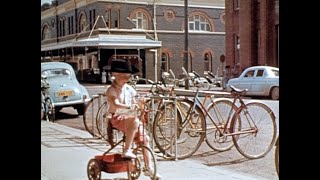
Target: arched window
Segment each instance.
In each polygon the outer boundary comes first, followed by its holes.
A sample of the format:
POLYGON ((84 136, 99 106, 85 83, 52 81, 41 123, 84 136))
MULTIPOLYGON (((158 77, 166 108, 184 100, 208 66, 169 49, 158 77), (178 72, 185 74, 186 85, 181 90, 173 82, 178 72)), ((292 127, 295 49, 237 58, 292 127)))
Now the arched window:
POLYGON ((161 69, 160 69, 162 74, 162 72, 168 72, 169 66, 168 68, 169 56, 168 54, 164 52, 164 53, 161 54, 161 69))
POLYGON ((105 22, 107 27, 110 28, 110 24, 111 18, 110 19, 111 15, 111 9, 107 9, 105 12, 105 17, 104 15, 105 22))
POLYGON ((50 38, 50 31, 48 25, 46 25, 43 27, 42 34, 42 40, 45 40, 50 38))
POLYGON ((192 31, 209 31, 210 33, 211 29, 210 24, 207 18, 203 16, 198 14, 199 15, 194 15, 190 17, 189 18, 189 30, 192 31))
POLYGON ((204 16, 200 15, 195 15, 190 17, 189 18, 189 30, 192 31, 211 31, 210 23, 209 22, 204 16))
POLYGON ((115 28, 119 28, 119 24, 120 14, 120 10, 119 9, 115 9, 114 11, 113 9, 112 15, 114 23, 113 27, 115 28))
MULTIPOLYGON (((89 20, 90 24, 90 29, 91 31, 95 23, 96 19, 96 13, 95 9, 91 10, 89 12, 89 16, 90 22, 89 20)), ((95 29, 97 28, 95 27, 94 27, 95 29)))
POLYGON ((63 17, 59 19, 59 34, 58 32, 59 37, 65 36, 65 18, 63 17))
POLYGON ((204 58, 204 70, 205 72, 210 71, 212 71, 212 65, 211 67, 212 63, 212 57, 210 53, 205 53, 204 58))
POLYGON ((85 14, 81 14, 80 16, 79 25, 79 32, 81 32, 85 29, 87 25, 86 16, 85 14))
POLYGON ((140 11, 137 11, 135 14, 135 18, 131 20, 134 22, 135 22, 136 28, 137 29, 148 29, 148 21, 147 16, 144 12, 140 11))

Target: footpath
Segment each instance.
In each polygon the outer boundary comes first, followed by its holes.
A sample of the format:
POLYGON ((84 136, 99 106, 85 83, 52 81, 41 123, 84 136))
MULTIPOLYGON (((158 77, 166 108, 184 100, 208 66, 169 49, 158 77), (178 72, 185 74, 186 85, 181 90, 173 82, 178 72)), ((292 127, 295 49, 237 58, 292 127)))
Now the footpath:
MULTIPOLYGON (((41 123, 41 180, 87 180, 87 162, 96 155, 101 155, 109 148, 106 142, 103 140, 92 137, 88 132, 72 128, 55 123, 43 121, 41 123)), ((162 180, 242 180, 264 180, 266 179, 246 174, 237 172, 217 167, 209 167, 194 160, 166 160, 161 157, 157 157, 157 170, 162 176, 162 180)), ((126 173, 108 173, 102 172, 102 180, 123 180, 128 178, 126 173)), ((142 173, 139 179, 144 180, 151 179, 143 175, 142 173)))

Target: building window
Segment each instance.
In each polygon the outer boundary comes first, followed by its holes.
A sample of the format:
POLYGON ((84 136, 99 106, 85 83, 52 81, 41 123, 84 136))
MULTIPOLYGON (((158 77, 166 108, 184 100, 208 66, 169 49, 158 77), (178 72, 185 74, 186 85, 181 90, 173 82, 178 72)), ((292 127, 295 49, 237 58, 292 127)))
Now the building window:
POLYGON ((53 18, 51 22, 51 27, 54 27, 55 23, 55 20, 53 18))
POLYGON ((89 11, 90 26, 90 31, 93 27, 95 22, 96 17, 94 16, 96 16, 95 13, 95 9, 89 11))
POLYGON ((58 36, 60 37, 65 36, 65 20, 66 19, 63 18, 59 19, 59 29, 58 36))
POLYGON ((79 25, 79 32, 82 32, 84 29, 85 31, 85 29, 87 25, 86 18, 85 14, 81 14, 80 16, 79 25))
POLYGON ((114 24, 114 28, 119 28, 119 22, 120 14, 120 10, 116 9, 117 10, 114 10, 112 15, 114 24))
POLYGON ((189 30, 192 31, 209 31, 210 33, 211 29, 209 21, 204 17, 205 16, 200 15, 195 15, 191 17, 189 17, 189 30))
POLYGON ((240 0, 233 0, 234 11, 235 10, 239 10, 240 6, 240 0))
POLYGON ((50 38, 50 31, 48 25, 46 25, 43 27, 42 34, 42 40, 45 40, 50 38))
POLYGON ((240 62, 240 37, 236 34, 235 33, 234 38, 235 56, 234 64, 236 64, 240 62))
POLYGON ((162 75, 162 72, 168 72, 169 67, 168 69, 169 55, 166 53, 162 53, 161 56, 161 70, 160 68, 161 72, 162 75))
POLYGON ((212 57, 210 53, 205 53, 204 58, 204 71, 206 72, 211 71, 212 67, 211 68, 212 61, 212 57))
POLYGON ((68 34, 73 34, 74 33, 74 29, 72 28, 74 28, 73 23, 73 16, 69 17, 68 18, 68 34))
POLYGON ((106 12, 104 18, 106 26, 106 27, 110 28, 110 24, 111 10, 110 9, 106 10, 106 12))
POLYGON ((146 14, 140 11, 136 12, 134 20, 133 18, 132 20, 135 24, 136 25, 136 29, 148 29, 148 22, 146 14))

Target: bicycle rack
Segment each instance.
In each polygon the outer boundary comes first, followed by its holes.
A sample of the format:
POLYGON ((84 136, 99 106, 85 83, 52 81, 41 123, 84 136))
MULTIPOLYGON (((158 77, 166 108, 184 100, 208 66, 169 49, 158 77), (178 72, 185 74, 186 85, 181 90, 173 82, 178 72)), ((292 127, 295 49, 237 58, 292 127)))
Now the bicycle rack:
MULTIPOLYGON (((169 103, 173 103, 174 105, 174 112, 173 117, 166 117, 164 118, 169 118, 171 123, 171 130, 172 130, 176 130, 177 128, 177 121, 176 123, 177 117, 177 97, 172 97, 164 96, 166 97, 156 96, 151 96, 151 103, 152 111, 153 113, 156 111, 155 106, 155 102, 154 104, 155 99, 164 99, 164 103, 165 107, 168 102, 169 103)), ((177 139, 176 132, 173 132, 171 131, 171 135, 174 133, 175 134, 174 139, 174 145, 175 153, 177 153, 177 139)), ((150 124, 154 122, 155 114, 153 114, 152 115, 152 119, 151 123, 148 124, 150 128, 150 124)), ((175 154, 175 156, 171 158, 174 158, 176 161, 177 159, 177 154, 175 154)), ((150 138, 153 139, 152 133, 150 133, 150 138)), ((154 143, 152 143, 152 150, 154 147, 154 143)), ((164 107, 165 111, 167 110, 166 106, 165 109, 164 107)), ((168 113, 164 112, 165 115, 168 115, 166 114, 168 113)), ((164 155, 166 155, 165 153, 164 155)))

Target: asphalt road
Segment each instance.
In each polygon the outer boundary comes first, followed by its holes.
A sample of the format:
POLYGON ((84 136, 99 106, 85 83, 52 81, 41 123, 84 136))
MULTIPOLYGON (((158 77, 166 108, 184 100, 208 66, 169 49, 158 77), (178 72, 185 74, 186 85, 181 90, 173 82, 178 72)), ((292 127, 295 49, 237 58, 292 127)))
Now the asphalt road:
MULTIPOLYGON (((230 170, 242 172, 251 174, 260 177, 266 178, 272 180, 278 179, 275 168, 274 157, 274 148, 264 157, 259 159, 251 160, 244 157, 233 147, 231 150, 223 152, 219 152, 212 150, 204 141, 199 149, 190 159, 196 160, 208 166, 215 166, 229 169, 230 170)), ((56 116, 56 121, 54 122, 75 128, 85 130, 83 123, 83 116, 78 116, 77 111, 72 108, 65 108, 60 111, 56 116)), ((268 105, 274 112, 276 117, 277 125, 279 124, 279 101, 267 100, 259 99, 268 105)), ((99 86, 85 85, 91 95, 96 94, 102 93, 106 87, 102 86, 99 86)))

